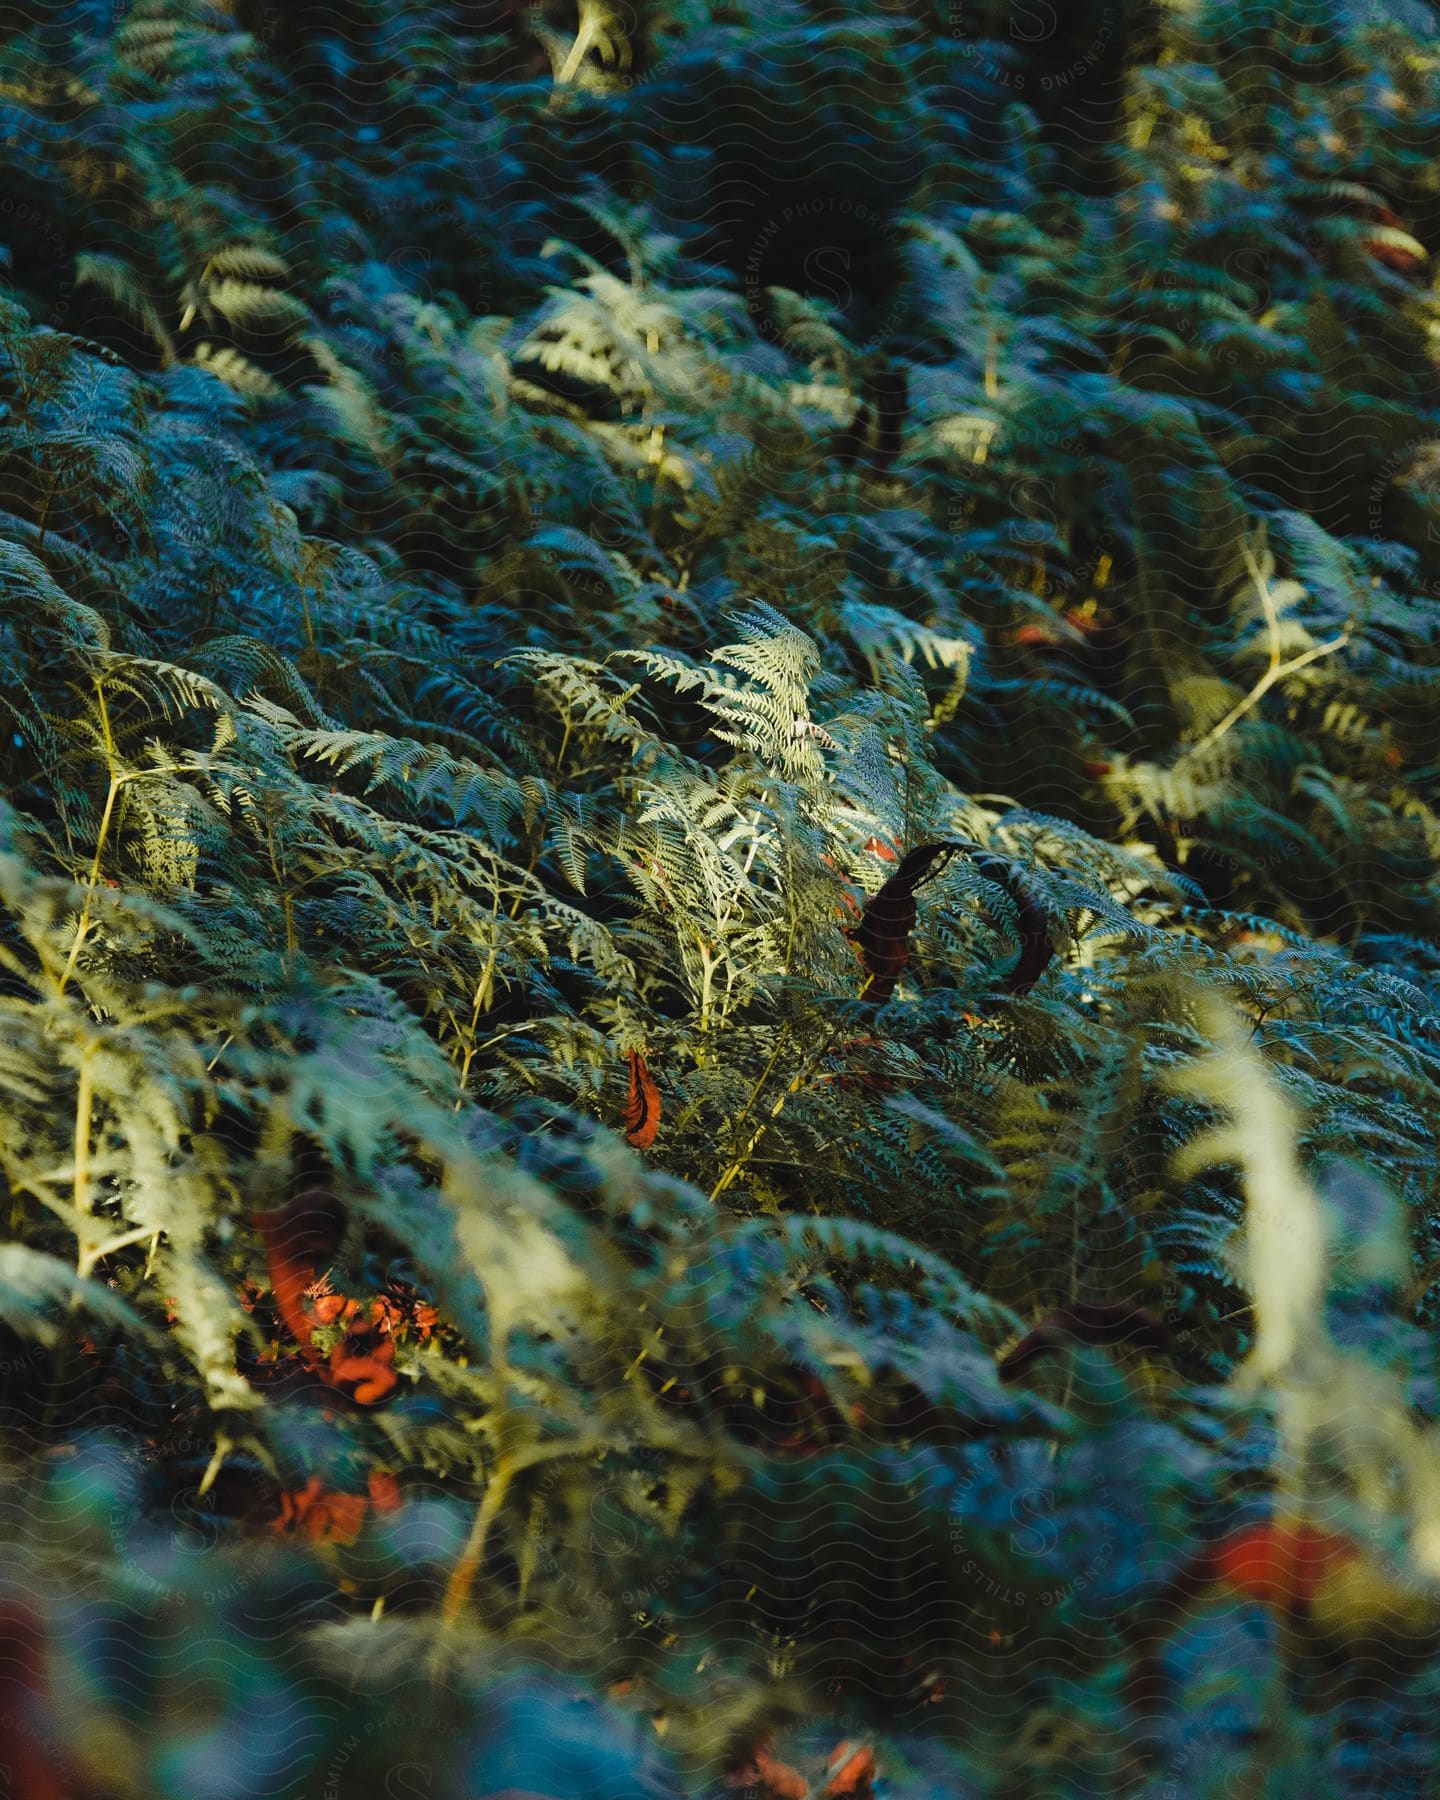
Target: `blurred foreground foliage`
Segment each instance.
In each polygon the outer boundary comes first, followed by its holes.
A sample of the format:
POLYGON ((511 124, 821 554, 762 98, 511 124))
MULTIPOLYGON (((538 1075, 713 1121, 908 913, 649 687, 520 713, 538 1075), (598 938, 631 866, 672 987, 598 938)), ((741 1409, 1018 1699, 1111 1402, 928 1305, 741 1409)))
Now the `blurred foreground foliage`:
POLYGON ((1020 38, 1000 7, 684 4, 146 4, 0 7, 0 658, 0 1314, 3 1762, 25 1800, 259 1795, 988 1795, 1434 1792, 1440 1567, 1433 1320, 1440 1259, 1440 923, 1436 913, 1440 319, 1427 245, 1440 243, 1440 51, 1396 9, 1226 3, 1082 6, 1042 41, 1020 38))

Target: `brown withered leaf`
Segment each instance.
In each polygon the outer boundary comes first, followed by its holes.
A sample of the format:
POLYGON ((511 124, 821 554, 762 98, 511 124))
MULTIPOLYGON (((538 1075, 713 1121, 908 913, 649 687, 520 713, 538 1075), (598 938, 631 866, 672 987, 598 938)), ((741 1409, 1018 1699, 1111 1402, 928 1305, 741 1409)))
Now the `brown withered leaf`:
POLYGON ((980 847, 961 842, 955 847, 964 851, 981 875, 1002 888, 1012 900, 1017 911, 1022 954, 1005 979, 1005 990, 1014 994, 1026 993, 1035 986, 1054 955, 1048 915, 1034 893, 1007 859, 980 847))
POLYGON ((1032 989, 1054 956, 1048 917, 1038 898, 1007 858, 961 839, 925 843, 908 852, 890 877, 865 906, 857 937, 865 967, 871 978, 864 997, 882 1004, 889 999, 910 958, 909 939, 917 920, 915 888, 939 873, 951 856, 963 852, 983 877, 1001 887, 1016 905, 1022 954, 1004 982, 1007 992, 1019 994, 1032 989))
POLYGON ((937 842, 921 845, 905 854, 897 870, 866 904, 857 936, 865 968, 872 977, 864 997, 882 1004, 888 1000, 909 959, 909 938, 917 917, 914 889, 938 870, 933 867, 942 856, 948 860, 958 846, 952 843, 937 842))
POLYGON ((1156 1354, 1168 1349, 1169 1337, 1163 1322, 1150 1309, 1125 1303, 1076 1301, 1067 1306, 1051 1310, 1012 1348, 999 1364, 1000 1379, 1007 1382, 1019 1379, 1046 1353, 1065 1350, 1072 1343, 1109 1347, 1121 1347, 1156 1354))

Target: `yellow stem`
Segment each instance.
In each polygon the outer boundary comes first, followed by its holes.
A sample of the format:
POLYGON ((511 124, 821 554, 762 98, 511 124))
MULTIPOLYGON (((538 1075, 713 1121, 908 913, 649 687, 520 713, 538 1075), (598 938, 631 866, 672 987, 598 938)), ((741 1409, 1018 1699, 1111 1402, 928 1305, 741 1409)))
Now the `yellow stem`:
MULTIPOLYGON (((93 1042, 88 1044, 81 1056, 74 1133, 73 1201, 75 1210, 83 1222, 90 1215, 89 1176, 89 1145, 94 1096, 93 1059, 96 1047, 93 1042)), ((82 1278, 88 1275, 94 1259, 84 1240, 87 1234, 82 1223, 77 1260, 77 1272, 82 1278)))
POLYGON ((80 952, 91 928, 93 900, 100 882, 104 851, 119 791, 128 781, 148 775, 177 773, 181 765, 166 765, 145 771, 117 772, 115 747, 102 685, 98 679, 95 684, 103 734, 103 746, 110 773, 109 786, 100 824, 87 887, 75 938, 60 977, 58 992, 63 993, 73 972, 80 952))
POLYGON ((527 1467, 566 1456, 593 1452, 599 1446, 595 1440, 584 1439, 561 1444, 540 1444, 502 1455, 498 1458, 478 1508, 465 1546, 449 1578, 441 1607, 442 1629, 451 1629, 466 1606, 475 1578, 482 1564, 489 1530, 499 1512, 514 1477, 527 1467))
MULTIPOLYGON (((843 1021, 837 1023, 811 1059, 795 1076, 773 1105, 768 1117, 761 1122, 742 1151, 724 1171, 709 1195, 711 1202, 715 1201, 741 1173, 764 1135, 783 1108, 791 1094, 797 1092, 818 1066, 842 1028, 843 1021)), ((861 998, 873 980, 873 976, 868 976, 861 989, 861 998)), ((771 1062, 762 1073, 761 1082, 767 1077, 774 1060, 773 1054, 771 1062)), ((747 1113, 754 1098, 753 1094, 745 1109, 747 1113)))
POLYGON ((103 811, 86 894, 73 943, 59 981, 59 991, 62 995, 74 970, 80 952, 91 928, 93 899, 99 885, 104 847, 113 814, 117 794, 125 776, 112 774, 103 811))
POLYGON ((593 9, 582 7, 578 31, 564 64, 554 79, 556 87, 568 84, 574 77, 596 37, 597 15, 593 9))
POLYGON ((99 1260, 123 1248, 152 1236, 152 1227, 141 1226, 122 1233, 85 1252, 81 1257, 78 1271, 81 1276, 87 1276, 99 1260))
POLYGON ((484 1011, 488 1009, 494 968, 497 959, 498 945, 492 944, 484 970, 476 987, 469 1030, 469 1041, 464 1050, 460 1076, 460 1093, 455 1104, 455 1110, 461 1110, 467 1086, 469 1071, 477 1049, 475 1038, 479 1019, 484 1011))
POLYGON ((1341 648, 1349 641, 1353 628, 1349 620, 1336 638, 1315 646, 1283 663, 1280 659, 1280 635, 1278 614, 1268 583, 1246 543, 1241 551, 1265 613, 1269 639, 1269 666, 1251 691, 1186 754, 1195 757, 1208 749, 1264 697, 1275 684, 1309 664, 1341 648))
MULTIPOLYGON (((715 969, 718 965, 710 956, 710 945, 701 933, 697 931, 696 937, 701 959, 701 984, 698 1027, 702 1037, 709 1035, 713 1005, 713 986, 715 969)), ((697 1066, 703 1066, 705 1055, 703 1050, 697 1056, 697 1066)))
POLYGON ((790 1025, 786 1022, 781 1028, 775 1045, 734 1124, 732 1142, 736 1138, 747 1119, 776 1064, 788 1038, 790 1025))
POLYGON ((39 535, 37 543, 37 554, 42 556, 47 535, 49 514, 58 490, 59 477, 58 472, 52 476, 50 487, 41 510, 39 521, 39 535))
POLYGON ((231 1447, 230 1440, 221 1433, 217 1438, 215 1449, 197 1490, 198 1495, 203 1497, 209 1493, 231 1447))

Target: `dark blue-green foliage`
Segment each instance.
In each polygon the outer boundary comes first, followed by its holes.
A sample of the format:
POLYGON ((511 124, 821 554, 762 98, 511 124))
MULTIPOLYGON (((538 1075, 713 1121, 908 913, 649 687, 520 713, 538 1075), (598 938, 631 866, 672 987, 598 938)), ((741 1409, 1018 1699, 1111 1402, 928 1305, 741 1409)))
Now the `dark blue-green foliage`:
POLYGON ((1436 581, 1440 581, 1434 44, 1321 3, 1052 9, 822 2, 137 3, 0 9, 0 801, 0 1412, 8 1576, 0 1758, 34 1794, 709 1794, 763 1785, 768 1731, 819 1792, 836 1742, 876 1737, 882 1795, 1220 1793, 1426 1793, 1435 1781, 1434 1660, 1385 1637, 1389 1682, 1343 1684, 1354 1642, 1189 1579, 1214 1543, 1288 1509, 1366 1544, 1440 1621, 1414 1489, 1436 1408, 1440 1075, 1436 581), (1330 1220, 1309 1362, 1247 1386, 1258 1330, 1244 1232, 1293 1149, 1289 1203, 1330 1220), (916 899, 892 998, 867 998, 857 923, 907 850, 961 842, 916 899), (1225 1110, 1205 1087, 1220 996, 1284 1125, 1180 1161, 1225 1110), (264 1220, 320 1193, 335 1226, 291 1304, 264 1220), (1029 991, 1012 992, 1034 902, 1055 952, 1029 991), (1353 1398, 1293 1453, 1322 1371, 1353 1398), (1137 1344, 1084 1342, 1086 1317, 1138 1320, 1137 1344), (639 1057, 659 1099, 653 1140, 633 1125, 639 1057), (1038 1324, 1043 1345, 1017 1382, 1002 1363, 1038 1324))

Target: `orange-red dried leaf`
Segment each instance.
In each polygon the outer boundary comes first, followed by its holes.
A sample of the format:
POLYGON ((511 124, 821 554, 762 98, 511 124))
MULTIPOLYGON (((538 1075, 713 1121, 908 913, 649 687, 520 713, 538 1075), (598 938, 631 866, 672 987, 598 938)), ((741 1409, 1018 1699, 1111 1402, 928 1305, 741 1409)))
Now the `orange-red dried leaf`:
POLYGON ((394 1474, 383 1470, 371 1470, 368 1477, 368 1488, 370 1503, 377 1512, 392 1512, 400 1509, 403 1502, 399 1482, 394 1474))
POLYGON ((761 1750, 756 1756, 756 1765, 760 1780, 760 1790, 767 1800, 805 1800, 809 1792, 809 1783, 798 1771, 761 1750))
POLYGON ((390 1339, 376 1339, 367 1326, 364 1332, 352 1333, 333 1349, 329 1363, 329 1378, 334 1384, 346 1387, 355 1401, 363 1405, 373 1405, 390 1394, 398 1382, 392 1366, 395 1349, 390 1339))
POLYGON ((629 1086, 627 1100, 622 1117, 627 1141, 636 1148, 647 1149, 654 1143, 660 1121, 661 1101, 658 1088, 642 1056, 632 1049, 629 1053, 629 1086))
POLYGON ((846 1741, 837 1746, 830 1756, 827 1772, 828 1779, 821 1800, 873 1800, 873 1783, 878 1770, 873 1747, 846 1741))
POLYGON ((325 1491, 319 1475, 310 1477, 303 1489, 281 1496, 281 1513, 272 1523, 272 1529, 281 1532, 295 1528, 312 1540, 348 1544, 358 1539, 367 1504, 363 1495, 325 1491))
POLYGON ((315 1359, 311 1344, 315 1322, 306 1297, 315 1286, 318 1272, 332 1261, 345 1231, 345 1211, 327 1187, 312 1185, 280 1209, 257 1211, 252 1215, 265 1247, 268 1271, 277 1309, 285 1324, 310 1361, 315 1359))
POLYGON ((752 1756, 734 1769, 726 1779, 727 1787, 743 1789, 762 1800, 805 1800, 809 1793, 809 1783, 796 1769, 776 1759, 765 1741, 755 1747, 752 1756))
POLYGON ((4 1779, 4 1793, 28 1800, 70 1800, 77 1790, 67 1756, 56 1738, 50 1702, 44 1627, 38 1614, 25 1601, 7 1600, 0 1609, 0 1727, 0 1766, 4 1779))
POLYGON ((331 1293, 313 1297, 310 1304, 316 1322, 323 1325, 332 1324, 345 1315, 348 1307, 353 1314, 355 1302, 339 1294, 331 1293))
POLYGON ((267 1240, 267 1265, 276 1306, 284 1323, 307 1356, 312 1358, 311 1342, 315 1321, 307 1307, 304 1295, 315 1279, 311 1265, 290 1259, 278 1245, 267 1240))
POLYGON ((1238 1592, 1270 1606, 1297 1613, 1308 1609, 1322 1585, 1361 1554, 1350 1539, 1310 1524, 1273 1520, 1236 1532, 1222 1542, 1211 1555, 1210 1566, 1215 1578, 1238 1592))
POLYGON ((330 1189, 322 1184, 311 1184, 278 1209, 255 1212, 254 1219, 269 1246, 274 1245, 289 1260, 324 1268, 334 1261, 345 1232, 346 1218, 343 1206, 330 1189))
POLYGON ((405 1314, 398 1300, 390 1295, 382 1295, 371 1300, 369 1309, 370 1323, 383 1336, 392 1336, 396 1332, 403 1329, 406 1323, 405 1314))

